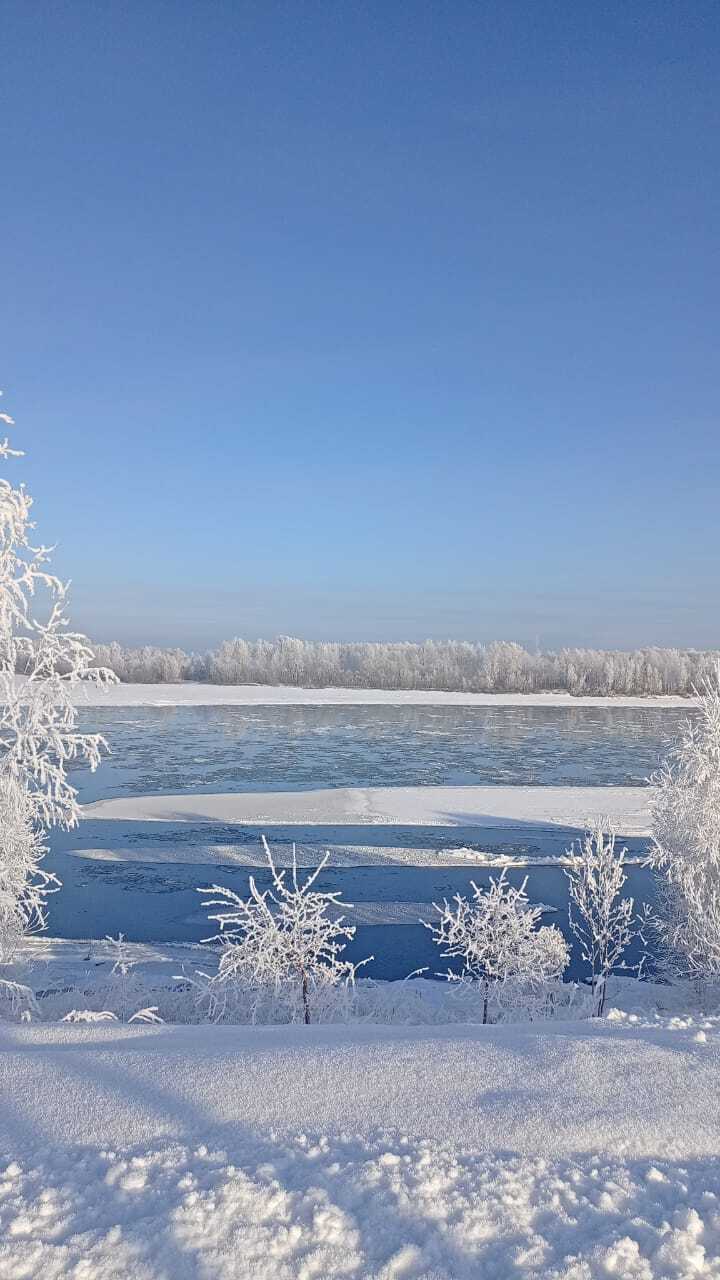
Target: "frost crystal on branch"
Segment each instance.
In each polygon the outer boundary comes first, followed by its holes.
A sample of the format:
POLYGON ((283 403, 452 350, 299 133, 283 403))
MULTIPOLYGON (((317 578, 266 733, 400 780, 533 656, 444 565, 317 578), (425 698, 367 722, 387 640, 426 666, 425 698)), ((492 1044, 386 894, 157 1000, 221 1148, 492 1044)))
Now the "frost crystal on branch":
MULTIPOLYGON (((255 1021, 261 1007, 290 998, 290 1018, 294 999, 299 999, 305 1024, 310 1022, 311 1000, 317 998, 322 989, 354 982, 357 966, 341 958, 347 941, 354 937, 355 928, 344 923, 344 916, 335 914, 342 904, 339 892, 321 892, 313 887, 329 859, 329 853, 303 883, 299 882, 295 845, 289 884, 286 878, 287 873, 276 868, 267 840, 262 840, 272 880, 271 888, 261 892, 252 876, 249 881, 250 896, 244 899, 230 889, 215 885, 197 892, 215 895, 204 902, 204 906, 221 908, 209 916, 221 926, 218 939, 224 943, 217 974, 211 981, 211 988, 233 985, 243 990, 250 1000, 255 1021)), ((213 995, 215 1009, 220 1009, 219 996, 213 995)))
POLYGON ((447 976, 452 980, 480 982, 483 989, 483 1022, 487 1022, 490 995, 501 985, 515 979, 520 987, 532 988, 561 978, 569 960, 567 944, 556 926, 536 927, 542 914, 542 907, 530 907, 526 892, 527 876, 520 887, 511 886, 504 871, 498 879, 490 877, 488 888, 483 889, 471 881, 473 900, 456 895, 451 904, 445 899, 442 905, 434 904, 440 920, 426 924, 445 957, 462 959, 463 967, 460 975, 449 972, 447 976))

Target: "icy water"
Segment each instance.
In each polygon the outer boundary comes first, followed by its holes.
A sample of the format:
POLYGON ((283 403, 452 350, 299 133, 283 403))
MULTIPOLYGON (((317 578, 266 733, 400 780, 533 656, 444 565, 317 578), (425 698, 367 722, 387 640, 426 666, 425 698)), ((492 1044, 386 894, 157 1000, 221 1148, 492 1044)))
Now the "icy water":
MULTIPOLYGON (((268 886, 269 875, 261 868, 194 863, 108 862, 86 859, 58 850, 51 864, 63 881, 63 890, 50 902, 52 935, 79 939, 123 932, 130 941, 198 942, 217 931, 204 914, 198 888, 218 882, 245 896, 251 873, 261 889, 268 886)), ((471 892, 470 880, 483 885, 494 872, 480 867, 436 866, 329 867, 323 873, 322 888, 340 891, 344 900, 361 908, 364 903, 428 904, 471 892)), ((422 966, 432 975, 447 968, 428 930, 419 921, 415 923, 358 924, 355 937, 345 954, 356 963, 370 956, 374 957, 363 973, 374 978, 400 979, 422 966)), ((527 874, 529 899, 548 908, 542 923, 555 923, 567 934, 567 882, 563 868, 550 865, 507 871, 511 882, 518 885, 527 874)), ((638 865, 628 867, 628 889, 640 902, 654 900, 652 875, 638 865)), ((581 977, 585 969, 579 956, 574 954, 569 976, 581 977)), ((640 852, 640 841, 631 844, 631 854, 640 852)), ((287 831, 282 831, 283 842, 290 840, 287 831)), ((279 842, 273 829, 273 844, 279 842)), ((559 842, 557 852, 567 845, 559 842)))
POLYGON ((687 712, 675 709, 484 707, 209 707, 84 709, 81 714, 82 727, 103 732, 113 752, 97 775, 78 775, 83 801, 123 795, 295 790, 323 787, 437 785, 641 785, 655 768, 669 738, 675 735, 687 712))
MULTIPOLYGON (((82 727, 105 733, 113 754, 96 775, 77 777, 83 801, 126 795, 285 790, 340 786, 449 785, 642 785, 688 714, 681 710, 605 708, 185 707, 180 708, 84 709, 82 727)), ((64 880, 64 891, 51 901, 51 931, 62 937, 88 937, 123 931, 130 940, 197 941, 209 934, 195 886, 219 882, 244 892, 260 838, 259 828, 192 824, 87 821, 76 834, 53 836, 51 863, 64 880), (214 865, 208 853, 208 843, 233 846, 240 866, 214 865), (105 846, 121 852, 118 860, 106 861, 81 855, 105 846)), ((581 832, 568 829, 538 831, 529 826, 509 833, 472 828, 332 827, 304 833, 313 848, 353 844, 438 850, 438 867, 391 865, 328 869, 325 883, 355 903, 427 903, 469 889, 470 878, 482 883, 489 873, 474 867, 442 867, 442 850, 463 845, 507 852, 556 859, 581 832)), ((442 967, 427 930, 418 924, 360 924, 351 951, 352 958, 376 957, 366 971, 374 977, 397 978, 420 966, 442 967)), ((553 909, 545 918, 567 928, 565 875, 559 866, 529 868, 529 896, 553 909)), ((653 897, 652 877, 643 868, 631 868, 629 888, 640 899, 653 897)), ((273 842, 287 845, 299 835, 294 827, 272 828, 273 842)), ((645 842, 628 841, 630 855, 643 855, 645 842)), ((582 970, 576 955, 572 973, 582 970)))

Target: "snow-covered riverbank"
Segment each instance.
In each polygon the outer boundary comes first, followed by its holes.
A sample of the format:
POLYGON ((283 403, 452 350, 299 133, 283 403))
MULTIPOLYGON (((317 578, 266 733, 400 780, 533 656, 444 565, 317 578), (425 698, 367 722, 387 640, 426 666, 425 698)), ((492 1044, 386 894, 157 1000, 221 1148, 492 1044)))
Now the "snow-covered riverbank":
POLYGON ((407 690, 346 689, 339 688, 308 689, 285 686, 242 685, 238 686, 186 682, 174 684, 120 684, 104 689, 87 686, 77 691, 77 705, 120 707, 145 706, 380 706, 549 707, 691 708, 697 700, 674 696, 642 697, 624 696, 602 697, 577 697, 564 693, 516 694, 492 694, 407 690))
POLYGON ((205 1274, 217 1280, 289 1280, 300 1276, 362 1280, 470 1280, 510 1276, 586 1280, 613 1275, 629 1280, 718 1275, 720 1268, 720 1038, 715 1028, 659 1029, 561 1022, 553 1026, 434 1028, 348 1027, 199 1027, 3 1027, 0 1035, 0 1250, 0 1274, 9 1277, 87 1277, 188 1280, 205 1274))

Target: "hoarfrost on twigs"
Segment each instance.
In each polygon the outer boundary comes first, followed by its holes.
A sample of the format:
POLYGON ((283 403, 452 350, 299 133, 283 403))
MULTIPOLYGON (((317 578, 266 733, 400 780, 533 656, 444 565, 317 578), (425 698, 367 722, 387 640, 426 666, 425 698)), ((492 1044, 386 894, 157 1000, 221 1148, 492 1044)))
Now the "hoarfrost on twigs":
POLYGON ((303 883, 298 878, 297 858, 294 844, 289 884, 286 871, 277 869, 267 839, 262 838, 271 878, 271 887, 261 892, 252 876, 249 880, 250 897, 243 898, 231 889, 217 885, 197 891, 212 895, 203 905, 218 909, 209 916, 219 924, 222 949, 218 971, 209 984, 209 994, 219 1014, 223 1006, 217 988, 226 988, 229 984, 241 989, 253 1004, 254 1018, 267 1003, 286 1003, 291 1021, 295 1006, 309 1024, 312 1005, 322 990, 353 983, 358 966, 341 958, 346 944, 355 935, 355 928, 346 924, 343 914, 337 914, 342 905, 339 892, 322 892, 314 887, 329 858, 328 853, 303 883))
POLYGON ((464 964, 460 973, 448 972, 447 977, 454 981, 480 983, 483 994, 482 1021, 487 1023, 491 996, 496 997, 501 988, 506 987, 512 999, 526 1000, 560 979, 569 961, 568 946, 556 926, 537 927, 543 908, 529 905, 526 892, 527 876, 519 887, 512 886, 504 871, 499 878, 491 877, 486 890, 471 881, 474 897, 470 900, 458 894, 449 902, 434 905, 440 918, 435 922, 423 922, 431 932, 444 957, 461 959, 464 964))
MULTIPOLYGON (((42 871, 40 863, 46 851, 41 828, 56 825, 69 829, 79 822, 78 793, 67 777, 67 767, 83 764, 96 769, 105 745, 101 735, 78 732, 73 695, 78 684, 86 679, 102 685, 117 681, 112 671, 92 666, 93 652, 85 636, 70 630, 67 615, 67 585, 49 571, 50 548, 33 540, 32 499, 24 488, 0 477, 0 963, 8 964, 22 935, 45 926, 45 896, 60 885, 55 876, 42 871), (45 600, 45 617, 37 602, 45 600)), ((0 441, 0 460, 22 457, 6 440, 0 441)), ((11 424, 10 416, 2 413, 2 421, 11 424)))

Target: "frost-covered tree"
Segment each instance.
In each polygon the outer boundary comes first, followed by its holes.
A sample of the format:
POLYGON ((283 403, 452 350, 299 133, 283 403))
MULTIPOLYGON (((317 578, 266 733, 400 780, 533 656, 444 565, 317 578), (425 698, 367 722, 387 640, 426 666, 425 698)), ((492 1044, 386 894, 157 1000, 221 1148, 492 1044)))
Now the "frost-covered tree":
POLYGON ((608 979, 612 973, 629 968, 625 963, 626 950, 640 934, 648 916, 636 913, 633 896, 621 896, 627 878, 625 870, 626 848, 618 849, 616 842, 616 834, 607 820, 602 820, 569 850, 570 865, 566 873, 569 883, 569 922, 571 930, 580 945, 582 959, 590 966, 593 1016, 601 1017, 604 1011, 608 979))
POLYGON ((429 689, 519 693, 564 689, 575 695, 609 695, 690 694, 717 663, 717 652, 651 648, 630 653, 585 649, 563 649, 558 652, 531 652, 514 643, 494 642, 487 645, 460 641, 392 642, 326 642, 281 636, 271 640, 250 641, 240 638, 222 642, 217 649, 199 655, 155 647, 127 648, 116 643, 95 645, 95 661, 113 669, 124 682, 195 680, 224 684, 266 683, 312 687, 365 687, 391 689, 429 689))
MULTIPOLYGON (((79 733, 73 694, 79 682, 87 680, 102 684, 116 680, 107 669, 92 667, 93 652, 85 637, 70 630, 66 613, 68 586, 47 570, 51 548, 32 543, 31 498, 23 487, 15 488, 5 479, 0 479, 0 771, 17 779, 22 789, 28 794, 35 818, 44 825, 76 826, 79 816, 76 791, 65 774, 68 764, 84 763, 93 769, 99 764, 104 743, 101 735, 79 733), (38 593, 50 602, 46 619, 36 616, 33 609, 38 593)), ((21 457, 5 440, 0 445, 0 458, 21 457)), ((3 413, 2 421, 13 421, 3 413)))
POLYGON ((436 922, 424 922, 431 931, 443 957, 461 959, 464 964, 460 973, 448 972, 448 979, 481 983, 483 992, 483 1023, 487 1022, 491 996, 498 987, 515 978, 532 987, 561 977, 569 960, 567 944, 556 926, 537 927, 543 908, 530 906, 526 892, 527 876, 519 887, 509 884, 504 870, 499 878, 490 877, 486 890, 471 882, 474 897, 470 900, 458 894, 449 903, 433 904, 440 917, 436 922))
POLYGON ((0 965, 9 965, 23 936, 45 928, 46 894, 59 887, 58 877, 44 871, 40 865, 46 852, 40 829, 34 820, 32 808, 26 793, 14 777, 0 775, 0 965))
POLYGON ((669 965, 676 971, 701 983, 720 977, 720 666, 701 688, 699 714, 683 726, 682 734, 658 772, 651 779, 654 789, 651 811, 653 842, 649 862, 658 874, 661 936, 669 965))
MULTIPOLYGON (((58 885, 54 877, 42 872, 39 865, 45 851, 41 828, 56 824, 69 829, 79 818, 78 794, 67 777, 67 766, 83 763, 94 769, 99 763, 104 741, 99 735, 78 732, 73 693, 83 679, 103 684, 117 679, 109 670, 92 667, 92 651, 85 637, 70 630, 66 614, 67 586, 47 570, 51 549, 33 541, 32 500, 23 486, 15 488, 7 479, 0 479, 0 932, 0 955, 8 955, 21 932, 44 924, 44 903, 47 892, 58 885), (47 601, 46 617, 36 612, 37 601, 47 601)), ((5 440, 0 443, 0 460, 21 457, 5 440)), ((0 421, 10 425, 13 419, 1 412, 0 421)))
POLYGON ((347 941, 354 937, 355 928, 344 923, 344 916, 336 914, 343 905, 338 892, 321 892, 313 887, 328 861, 329 853, 303 883, 299 881, 295 845, 289 882, 285 870, 277 869, 265 836, 262 841, 271 877, 271 888, 261 892, 252 876, 249 881, 250 896, 244 899, 230 889, 216 885, 197 891, 213 895, 203 905, 220 909, 209 916, 220 925, 220 934, 214 939, 223 942, 217 973, 210 982, 214 1008, 221 1008, 215 991, 228 985, 239 988, 247 998, 254 1021, 260 1009, 284 1000, 290 1007, 291 1018, 294 1003, 301 1009, 305 1024, 311 1021, 311 1002, 322 989, 354 982, 357 966, 341 958, 347 941))

